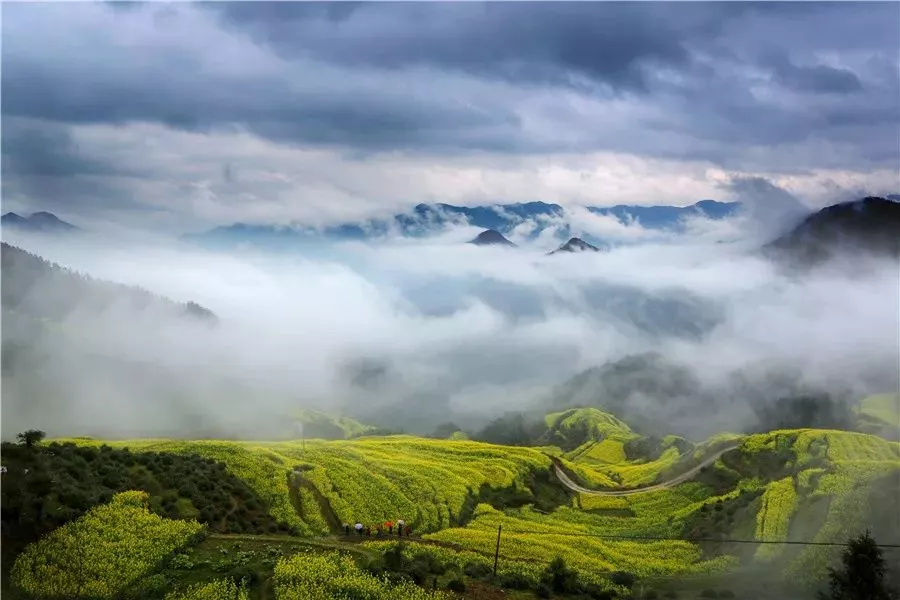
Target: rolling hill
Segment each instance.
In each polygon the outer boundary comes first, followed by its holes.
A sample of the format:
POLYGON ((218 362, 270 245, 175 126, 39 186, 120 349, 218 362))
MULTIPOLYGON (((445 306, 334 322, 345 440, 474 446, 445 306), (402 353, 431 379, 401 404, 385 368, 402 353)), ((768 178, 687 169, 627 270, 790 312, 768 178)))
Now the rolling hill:
MULTIPOLYGON (((161 550, 168 562, 137 564, 127 582, 137 590, 159 585, 180 589, 232 579, 239 585, 244 566, 254 570, 247 591, 267 597, 265 590, 287 584, 277 573, 333 558, 340 549, 356 558, 345 567, 365 578, 367 573, 408 573, 414 582, 459 580, 473 589, 537 589, 556 555, 572 570, 572 589, 624 594, 636 577, 644 588, 676 592, 687 598, 700 597, 700 590, 725 586, 799 598, 816 586, 841 547, 738 543, 729 540, 840 542, 866 527, 874 527, 884 543, 900 542, 900 523, 890 492, 900 480, 900 445, 872 435, 834 430, 781 430, 745 436, 720 435, 698 443, 677 437, 647 438, 616 417, 595 409, 571 409, 545 416, 542 446, 529 448, 401 436, 373 436, 341 441, 242 442, 151 440, 104 441, 88 439, 57 440, 31 448, 4 444, 4 536, 16 522, 18 535, 43 542, 25 551, 24 557, 43 552, 58 561, 72 531, 82 528, 85 541, 110 537, 90 511, 147 511, 140 519, 200 519, 204 532, 181 550, 161 550), (62 522, 79 519, 73 528, 30 530, 10 512, 35 504, 64 507, 62 522), (379 526, 402 518, 411 526, 412 536, 400 547, 379 526), (132 495, 134 508, 91 508, 118 501, 128 489, 143 489, 148 496, 132 495), (489 577, 497 535, 502 526, 498 580, 489 577), (554 463, 585 489, 573 490, 554 474, 554 463), (344 526, 359 522, 370 528, 367 536, 345 535, 344 526), (607 496, 590 490, 635 490, 626 496, 607 496), (98 474, 85 480, 68 474, 74 469, 98 474)), ((28 558, 19 558, 13 571, 14 589, 40 587, 28 558)), ((874 401, 867 409, 878 414, 884 406, 874 401)), ((296 581, 299 590, 319 584, 296 581)))

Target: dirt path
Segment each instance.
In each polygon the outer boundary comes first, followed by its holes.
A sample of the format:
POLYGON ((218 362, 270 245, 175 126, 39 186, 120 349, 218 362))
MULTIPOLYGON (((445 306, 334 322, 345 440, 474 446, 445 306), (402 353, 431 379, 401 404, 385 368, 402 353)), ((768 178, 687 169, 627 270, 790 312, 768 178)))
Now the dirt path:
POLYGON ((602 496, 626 496, 667 489, 673 487, 693 478, 705 467, 715 462, 720 457, 727 452, 737 448, 741 444, 731 444, 717 451, 689 470, 667 481, 644 487, 624 490, 596 490, 583 487, 573 481, 564 471, 556 461, 554 461, 553 468, 555 474, 563 485, 573 491, 584 494, 602 496))

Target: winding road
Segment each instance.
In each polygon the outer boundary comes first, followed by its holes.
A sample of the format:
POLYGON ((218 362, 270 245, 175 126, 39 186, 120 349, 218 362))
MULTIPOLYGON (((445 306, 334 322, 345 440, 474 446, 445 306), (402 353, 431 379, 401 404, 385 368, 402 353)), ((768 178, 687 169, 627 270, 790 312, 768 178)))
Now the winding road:
POLYGON ((705 467, 713 463, 725 453, 737 448, 741 444, 735 443, 722 448, 706 458, 694 467, 683 473, 667 481, 644 487, 624 490, 598 490, 585 488, 574 482, 554 460, 553 469, 556 476, 564 486, 575 492, 591 495, 604 496, 627 496, 671 488, 693 478, 705 467))

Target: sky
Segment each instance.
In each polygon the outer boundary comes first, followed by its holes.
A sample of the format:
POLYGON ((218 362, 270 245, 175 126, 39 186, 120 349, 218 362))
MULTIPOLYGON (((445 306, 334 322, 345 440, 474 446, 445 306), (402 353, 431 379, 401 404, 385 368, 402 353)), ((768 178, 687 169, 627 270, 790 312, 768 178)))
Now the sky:
POLYGON ((337 223, 390 214, 424 201, 472 205, 540 200, 570 206, 629 204, 690 204, 700 199, 739 200, 797 198, 812 208, 861 196, 900 192, 900 4, 896 3, 404 3, 221 3, 4 3, 2 7, 2 186, 4 212, 49 210, 74 223, 94 227, 120 226, 179 233, 232 223, 337 223))

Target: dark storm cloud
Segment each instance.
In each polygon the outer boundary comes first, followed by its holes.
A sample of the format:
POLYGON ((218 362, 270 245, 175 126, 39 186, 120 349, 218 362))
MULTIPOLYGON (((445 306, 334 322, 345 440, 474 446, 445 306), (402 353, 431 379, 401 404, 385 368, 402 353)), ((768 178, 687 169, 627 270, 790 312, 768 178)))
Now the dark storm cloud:
POLYGON ((3 124, 3 134, 0 143, 2 147, 3 167, 4 172, 14 172, 20 175, 44 177, 53 177, 77 175, 109 175, 117 172, 107 162, 85 155, 73 140, 65 128, 38 122, 31 122, 20 119, 6 119, 3 124))
POLYGON ((793 64, 790 59, 783 51, 772 53, 764 59, 763 64, 771 67, 779 83, 790 89, 801 92, 832 93, 850 93, 862 90, 862 85, 856 74, 849 70, 830 67, 826 65, 800 66, 793 64))
MULTIPOLYGON (((897 31, 898 5, 694 3, 226 3, 198 5, 127 5, 103 9, 95 5, 3 5, 3 115, 68 123, 158 122, 179 129, 205 132, 240 127, 279 143, 336 146, 349 153, 387 151, 458 153, 480 150, 503 154, 608 151, 681 159, 700 159, 740 169, 747 146, 833 143, 848 148, 838 156, 819 157, 815 149, 800 154, 807 169, 819 160, 895 163, 898 157, 897 31), (837 66, 817 57, 840 51, 850 52, 851 64, 837 66), (602 103, 625 100, 627 117, 619 121, 602 103), (119 27, 134 28, 136 41, 109 33, 119 27)), ((772 168, 788 167, 779 159, 772 168)))
POLYGON ((723 11, 698 7, 607 3, 458 3, 420 4, 415 3, 351 5, 336 14, 335 8, 299 3, 226 3, 207 5, 220 12, 223 22, 288 57, 305 56, 346 65, 397 69, 412 66, 429 65, 515 81, 561 84, 581 75, 619 89, 647 91, 645 64, 680 68, 691 62, 685 42, 693 30, 714 20, 723 11))

